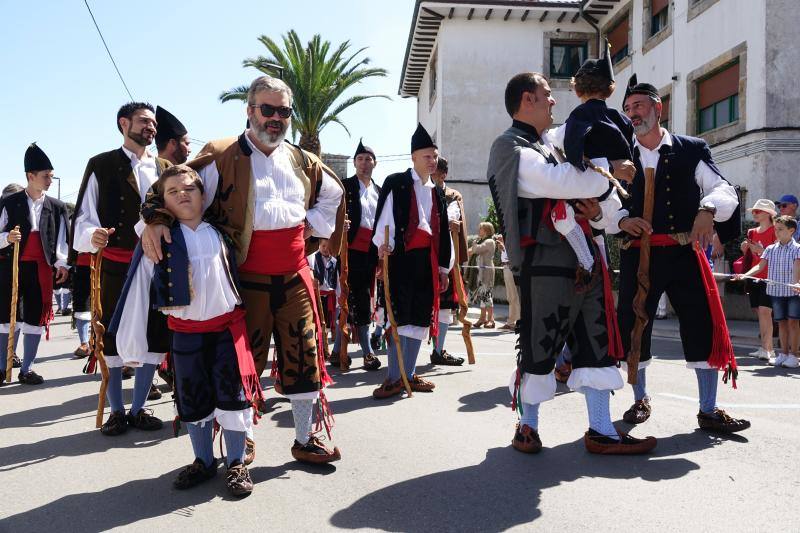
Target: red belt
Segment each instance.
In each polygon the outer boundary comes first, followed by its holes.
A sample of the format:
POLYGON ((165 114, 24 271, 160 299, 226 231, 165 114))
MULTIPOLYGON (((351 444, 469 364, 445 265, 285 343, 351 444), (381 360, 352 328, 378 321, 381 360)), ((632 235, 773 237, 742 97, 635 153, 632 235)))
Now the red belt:
POLYGON ((91 266, 91 258, 92 254, 88 253, 79 253, 76 260, 76 266, 91 266))
POLYGON ((305 252, 304 225, 276 230, 265 230, 253 231, 246 261, 239 268, 239 272, 266 275, 283 275, 296 273, 307 263, 305 252))
POLYGON ((26 244, 20 255, 20 261, 37 263, 37 276, 40 288, 42 308, 39 325, 47 327, 53 317, 52 305, 53 291, 53 268, 47 263, 39 232, 37 231, 31 231, 27 239, 26 244))
POLYGON ((221 332, 226 330, 230 331, 233 340, 243 387, 248 402, 255 406, 264 398, 248 339, 245 320, 245 311, 241 308, 236 308, 230 312, 205 321, 185 320, 168 315, 168 327, 173 331, 183 333, 204 333, 221 332))
POLYGON ((116 262, 129 264, 131 262, 133 254, 133 250, 119 247, 107 247, 103 249, 103 258, 116 262))
POLYGON ((353 241, 348 246, 349 249, 367 253, 370 247, 373 233, 370 228, 360 227, 359 228, 353 241))
POLYGON ((240 273, 263 275, 299 275, 302 282, 308 293, 312 306, 317 334, 318 354, 318 365, 321 381, 323 386, 334 383, 326 371, 323 347, 325 340, 322 332, 320 310, 317 305, 317 300, 314 296, 313 275, 309 267, 305 252, 304 225, 276 230, 261 230, 253 232, 248 250, 247 260, 238 268, 240 273))
POLYGON ((332 322, 335 321, 335 311, 336 303, 335 290, 324 290, 320 289, 320 296, 325 299, 325 304, 327 307, 329 317, 332 322))
MULTIPOLYGON (((700 272, 712 321, 712 348, 707 361, 710 367, 725 371, 722 382, 727 382, 728 377, 731 378, 733 387, 736 388, 736 381, 738 374, 738 369, 724 313, 716 282, 705 254, 700 249, 699 244, 695 242, 692 247, 700 272)), ((650 238, 650 246, 661 247, 677 246, 681 244, 668 234, 652 234, 650 238)), ((630 241, 631 247, 637 248, 641 246, 641 241, 638 239, 630 241)))

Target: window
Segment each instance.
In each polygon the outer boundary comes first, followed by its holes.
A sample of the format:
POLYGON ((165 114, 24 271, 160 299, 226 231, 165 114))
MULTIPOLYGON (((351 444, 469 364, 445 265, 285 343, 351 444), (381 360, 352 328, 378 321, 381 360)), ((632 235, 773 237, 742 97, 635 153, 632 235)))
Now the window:
POLYGON ((662 96, 662 111, 660 119, 660 126, 665 129, 669 131, 670 117, 670 103, 671 99, 670 95, 662 96))
POLYGON ((651 0, 651 27, 650 36, 654 35, 663 29, 668 25, 669 4, 669 0, 651 0))
POLYGON ((701 133, 735 122, 739 119, 739 63, 737 62, 698 82, 697 87, 698 115, 698 132, 701 133))
POLYGON ((432 103, 435 99, 436 95, 437 79, 437 63, 438 49, 432 56, 429 69, 429 103, 432 103))
POLYGON ((551 41, 550 64, 550 77, 555 78, 571 78, 577 71, 580 66, 587 58, 587 43, 584 41, 580 42, 572 41, 568 42, 562 41, 551 41))
POLYGON ((628 48, 629 19, 627 15, 626 17, 614 26, 607 34, 607 38, 611 47, 612 59, 612 64, 615 64, 622 60, 628 56, 628 48))

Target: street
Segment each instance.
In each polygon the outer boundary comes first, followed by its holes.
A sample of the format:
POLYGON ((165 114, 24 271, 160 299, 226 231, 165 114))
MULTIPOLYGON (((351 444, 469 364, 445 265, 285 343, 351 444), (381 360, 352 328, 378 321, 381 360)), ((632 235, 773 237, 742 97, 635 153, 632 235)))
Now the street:
MULTIPOLYGON (((473 330, 478 364, 459 367, 430 367, 425 344, 419 358, 420 372, 437 384, 435 392, 387 401, 374 401, 370 392, 384 379, 385 352, 379 352, 384 368, 371 374, 360 369, 360 354, 349 373, 330 372, 337 383, 327 391, 336 422, 332 440, 342 451, 342 461, 321 468, 296 463, 289 454, 294 435, 288 401, 282 401, 270 386, 266 391, 269 410, 256 428, 257 455, 251 471, 256 490, 242 501, 228 497, 222 469, 216 478, 190 491, 175 491, 171 484, 179 469, 194 460, 185 428, 178 439, 172 437, 173 410, 170 393, 150 407, 166 422, 162 431, 147 433, 132 429, 121 437, 104 437, 93 427, 100 377, 80 374, 84 362, 71 359, 77 343, 67 318, 57 317, 48 343, 43 340, 35 369, 46 379, 43 386, 31 387, 13 383, 0 388, 0 532, 75 531, 324 531, 328 530, 445 531, 565 530, 570 531, 797 531, 800 526, 794 499, 800 488, 800 469, 797 459, 800 371, 771 368, 746 354, 754 348, 737 345, 740 367, 738 390, 719 384, 719 404, 734 416, 752 420, 752 429, 723 439, 697 429, 697 387, 694 372, 684 367, 679 342, 673 338, 654 338, 655 360, 648 371, 648 385, 653 401, 653 417, 632 432, 635 436, 655 435, 660 441, 651 455, 631 457, 592 456, 585 451, 581 438, 588 425, 583 397, 562 387, 555 400, 542 405, 539 428, 545 450, 531 457, 510 448, 515 420, 506 383, 514 366, 514 335, 496 330, 473 330)), ((612 397, 612 415, 620 428, 627 428, 620 418, 633 400, 629 386, 612 397)), ((451 326, 446 347, 455 354, 465 355, 459 327, 451 326)), ((124 382, 126 406, 134 383, 124 382)))

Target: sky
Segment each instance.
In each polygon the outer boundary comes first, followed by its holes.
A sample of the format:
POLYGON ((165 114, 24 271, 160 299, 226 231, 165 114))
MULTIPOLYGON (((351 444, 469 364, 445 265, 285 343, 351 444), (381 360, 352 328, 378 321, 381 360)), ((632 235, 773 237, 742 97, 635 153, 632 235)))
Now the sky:
MULTIPOLYGON (((268 53, 257 38, 264 34, 276 40, 293 28, 304 43, 317 33, 334 45, 350 40, 352 53, 364 46, 371 66, 384 68, 390 73, 384 78, 369 79, 344 94, 382 94, 392 99, 375 98, 360 103, 341 114, 353 137, 336 124, 327 125, 320 136, 324 152, 353 155, 360 137, 379 154, 374 176, 380 183, 387 174, 409 167, 410 157, 381 158, 385 155, 408 154, 416 120, 416 99, 402 99, 397 93, 414 5, 414 0, 294 0, 290 2, 243 0, 224 2, 205 0, 151 1, 87 0, 133 98, 165 107, 182 121, 193 139, 204 141, 236 135, 243 130, 246 116, 243 102, 219 103, 220 92, 248 83, 260 73, 256 69, 242 67, 242 60, 268 53)), ((83 0, 0 0, 0 118, 0 188, 11 182, 25 183, 23 160, 26 147, 34 140, 48 155, 61 182, 61 199, 74 202, 89 157, 121 146, 122 138, 116 127, 116 111, 130 99, 109 58, 83 0)), ((58 182, 54 182, 49 194, 57 196, 58 182)), ((203 145, 194 142, 191 149, 196 153, 203 145)))

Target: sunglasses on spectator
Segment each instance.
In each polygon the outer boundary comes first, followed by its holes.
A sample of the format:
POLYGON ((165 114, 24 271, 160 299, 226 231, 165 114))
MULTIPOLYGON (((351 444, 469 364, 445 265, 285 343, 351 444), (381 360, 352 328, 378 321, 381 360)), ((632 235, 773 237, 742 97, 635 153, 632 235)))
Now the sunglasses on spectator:
POLYGON ((792 206, 793 204, 788 202, 784 202, 782 203, 778 203, 776 204, 778 208, 783 208, 792 206))
POLYGON ((764 213, 764 211, 759 209, 754 209, 751 211, 753 215, 764 213))
POLYGON ((260 105, 250 105, 250 107, 257 108, 259 109, 263 117, 268 118, 272 117, 276 112, 281 118, 285 119, 290 117, 292 113, 292 108, 283 106, 274 106, 267 104, 262 104, 260 105))

